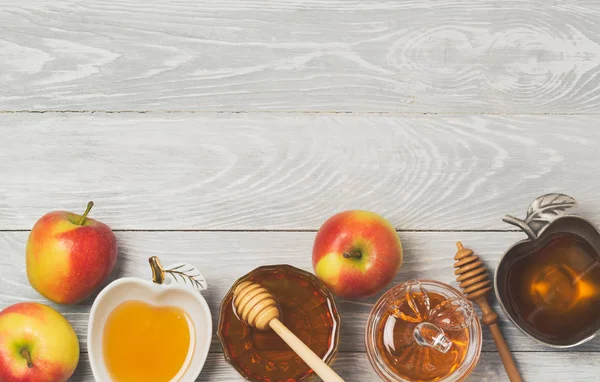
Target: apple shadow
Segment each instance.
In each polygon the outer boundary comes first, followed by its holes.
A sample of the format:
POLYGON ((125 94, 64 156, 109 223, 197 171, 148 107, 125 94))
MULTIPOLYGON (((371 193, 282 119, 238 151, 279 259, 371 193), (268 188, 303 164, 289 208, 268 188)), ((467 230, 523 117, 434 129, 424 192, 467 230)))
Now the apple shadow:
POLYGON ((113 270, 107 279, 105 284, 101 286, 103 288, 111 282, 122 277, 125 272, 125 266, 124 268, 125 259, 129 258, 127 251, 123 246, 119 245, 118 250, 118 255, 117 260, 115 266, 113 270))
POLYGON ((91 365, 90 365, 87 353, 82 352, 80 355, 80 359, 78 364, 73 375, 69 380, 72 381, 81 381, 94 380, 91 369, 91 365))
POLYGON ((219 370, 220 358, 224 355, 217 353, 209 353, 205 363, 199 375, 195 381, 200 382, 211 381, 215 379, 214 377, 219 373, 218 368, 219 370))
MULTIPOLYGON (((212 331, 210 339, 211 344, 206 361, 196 381, 212 381, 216 375, 224 373, 220 370, 223 364, 224 356, 221 350, 221 346, 217 336, 218 321, 219 309, 214 307, 220 305, 215 302, 218 298, 212 293, 203 293, 203 297, 206 299, 211 311, 212 327, 212 331)), ((229 363, 225 363, 228 367, 229 363)))

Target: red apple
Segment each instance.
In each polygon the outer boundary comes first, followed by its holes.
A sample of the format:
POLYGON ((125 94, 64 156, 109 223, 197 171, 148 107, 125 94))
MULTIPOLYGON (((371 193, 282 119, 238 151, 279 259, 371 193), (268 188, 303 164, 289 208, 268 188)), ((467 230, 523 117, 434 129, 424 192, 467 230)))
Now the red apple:
POLYGON ((27 244, 26 253, 26 262, 27 274, 30 284, 41 294, 53 302, 64 304, 76 304, 91 295, 105 280, 114 268, 118 252, 116 237, 110 228, 104 224, 86 217, 94 203, 90 202, 87 209, 83 215, 60 211, 52 212, 40 218, 31 231, 27 244))
POLYGON ((11 306, 0 312, 0 381, 7 382, 63 382, 68 380, 72 375, 78 363, 80 351, 77 337, 71 325, 60 313, 45 305, 37 303, 20 303, 11 306))
POLYGON ((390 283, 400 268, 403 258, 403 252, 400 240, 393 226, 385 219, 379 215, 372 212, 357 210, 352 210, 337 214, 328 219, 319 230, 316 236, 313 249, 313 265, 316 276, 335 294, 345 298, 362 298, 374 295, 390 283))

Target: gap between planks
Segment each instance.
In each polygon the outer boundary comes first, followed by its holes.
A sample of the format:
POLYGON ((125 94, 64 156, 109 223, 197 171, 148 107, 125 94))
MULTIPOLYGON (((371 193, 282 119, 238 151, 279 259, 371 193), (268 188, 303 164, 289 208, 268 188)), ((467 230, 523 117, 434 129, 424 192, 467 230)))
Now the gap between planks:
POLYGON ((253 114, 284 115, 288 114, 329 115, 344 115, 367 116, 373 115, 392 116, 426 116, 430 115, 437 116, 598 116, 600 113, 585 113, 577 112, 573 113, 563 112, 518 113, 504 112, 406 112, 372 111, 330 110, 318 110, 314 111, 308 110, 235 110, 231 111, 227 110, 191 109, 171 110, 99 110, 91 109, 89 110, 0 110, 0 114, 183 114, 187 113, 192 114, 253 114))

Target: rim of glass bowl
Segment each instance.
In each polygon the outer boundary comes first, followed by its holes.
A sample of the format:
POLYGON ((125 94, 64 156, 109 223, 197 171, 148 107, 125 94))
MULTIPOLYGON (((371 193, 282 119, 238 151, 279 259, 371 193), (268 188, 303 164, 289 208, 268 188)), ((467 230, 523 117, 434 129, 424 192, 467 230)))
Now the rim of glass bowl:
MULTIPOLYGON (((376 330, 383 314, 388 308, 393 296, 410 281, 418 281, 429 291, 440 293, 448 297, 459 297, 465 299, 470 305, 474 309, 471 301, 467 300, 466 296, 453 287, 447 284, 433 280, 424 279, 422 280, 410 280, 404 283, 399 284, 391 288, 378 299, 370 313, 365 332, 365 344, 367 355, 372 367, 381 378, 387 382, 410 382, 410 380, 404 379, 396 374, 386 365, 378 351, 376 345, 376 330)), ((438 381, 451 382, 456 382, 464 380, 473 370, 477 364, 480 358, 482 343, 482 329, 476 312, 469 326, 471 339, 469 347, 465 356, 465 361, 450 376, 438 381)))

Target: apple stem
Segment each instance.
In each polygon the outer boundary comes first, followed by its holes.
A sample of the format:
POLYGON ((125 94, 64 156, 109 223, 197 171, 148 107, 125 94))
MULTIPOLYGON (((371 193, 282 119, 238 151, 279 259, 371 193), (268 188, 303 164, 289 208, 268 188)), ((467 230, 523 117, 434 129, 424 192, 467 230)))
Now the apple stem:
POLYGON ((29 350, 25 349, 24 348, 21 352, 21 355, 26 359, 28 368, 32 368, 33 366, 33 364, 29 350))
POLYGON ((358 250, 354 250, 349 253, 343 253, 343 257, 345 258, 349 258, 360 259, 362 256, 362 252, 358 250))
POLYGON ((92 201, 90 201, 89 203, 88 201, 87 207, 78 224, 79 225, 83 225, 88 214, 93 206, 94 205, 92 201))

